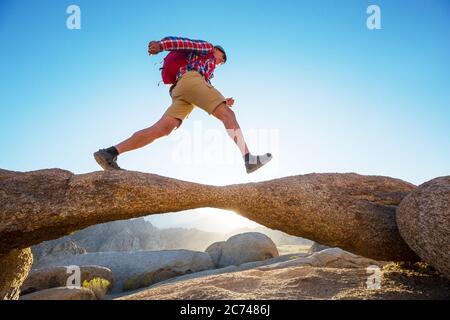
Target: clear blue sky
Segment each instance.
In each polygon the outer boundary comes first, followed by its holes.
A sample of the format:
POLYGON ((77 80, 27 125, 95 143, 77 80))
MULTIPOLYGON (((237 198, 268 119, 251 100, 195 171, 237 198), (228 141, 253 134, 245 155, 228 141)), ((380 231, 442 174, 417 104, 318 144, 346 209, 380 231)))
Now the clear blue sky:
MULTIPOLYGON (((243 130, 266 129, 279 135, 274 145, 260 145, 249 137, 250 150, 256 152, 274 152, 274 162, 252 175, 246 175, 241 163, 221 164, 218 157, 202 149, 202 158, 196 162, 174 163, 172 154, 180 144, 182 135, 192 134, 200 126, 205 130, 222 130, 222 124, 199 109, 195 110, 178 132, 149 146, 119 157, 119 164, 124 168, 211 184, 224 184, 271 179, 288 175, 316 172, 356 172, 362 174, 388 175, 419 184, 435 177, 450 174, 450 2, 446 0, 378 1, 211 1, 194 5, 187 1, 47 0, 1 0, 0 6, 0 168, 23 171, 57 167, 80 173, 100 170, 91 155, 97 149, 115 144, 138 130, 149 126, 159 119, 171 102, 165 86, 157 86, 160 77, 158 66, 164 55, 148 57, 147 42, 171 35, 207 40, 226 49, 230 61, 216 70, 213 84, 226 96, 237 100, 234 109, 243 130), (381 7, 382 30, 368 30, 366 8, 371 3, 381 7), (71 3, 81 7, 81 30, 68 30, 66 9, 71 3)), ((226 146, 238 161, 239 154, 230 141, 224 139, 226 146)), ((187 151, 196 154, 198 150, 191 148, 187 151)))

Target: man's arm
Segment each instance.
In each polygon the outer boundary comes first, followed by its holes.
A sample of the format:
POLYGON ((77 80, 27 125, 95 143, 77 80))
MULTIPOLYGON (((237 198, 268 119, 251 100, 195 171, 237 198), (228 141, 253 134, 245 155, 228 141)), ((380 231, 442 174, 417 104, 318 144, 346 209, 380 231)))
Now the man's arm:
POLYGON ((149 47, 149 54, 156 54, 164 50, 169 51, 173 51, 177 50, 188 51, 194 52, 203 55, 214 52, 214 46, 210 43, 206 41, 200 40, 192 40, 187 38, 175 37, 166 37, 159 41, 154 41, 150 42, 149 47))

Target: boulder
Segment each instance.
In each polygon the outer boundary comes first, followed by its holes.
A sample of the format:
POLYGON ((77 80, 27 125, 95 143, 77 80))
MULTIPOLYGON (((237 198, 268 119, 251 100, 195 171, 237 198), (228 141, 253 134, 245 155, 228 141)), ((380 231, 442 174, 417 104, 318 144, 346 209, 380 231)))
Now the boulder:
POLYGON ((58 287, 56 288, 52 288, 24 295, 20 297, 20 300, 96 300, 95 295, 91 289, 80 287, 73 288, 63 287, 58 287))
MULTIPOLYGON (((24 282, 21 288, 21 294, 23 295, 46 289, 66 286, 68 278, 73 274, 66 266, 62 266, 58 267, 51 267, 32 270, 24 282)), ((102 266, 90 265, 80 267, 80 273, 81 286, 85 280, 89 281, 95 278, 101 278, 109 281, 111 289, 114 285, 114 278, 111 270, 102 266)))
POLYGON ((207 250, 213 253, 214 257, 218 261, 216 266, 220 268, 232 265, 236 265, 237 266, 247 262, 258 261, 274 258, 279 256, 278 251, 275 244, 269 237, 262 233, 254 232, 247 232, 249 233, 244 233, 233 236, 223 243, 216 243, 210 246, 207 250))
POLYGON ((424 260, 443 274, 450 279, 450 176, 447 176, 434 179, 421 185, 404 198, 400 204, 397 211, 397 221, 400 233, 410 247, 424 260))
POLYGON ((161 251, 142 251, 120 252, 107 252, 89 253, 81 255, 75 255, 56 258, 42 259, 39 263, 37 267, 62 266, 73 265, 84 266, 96 264, 107 268, 111 270, 115 280, 115 284, 112 288, 113 293, 120 292, 123 288, 130 289, 141 287, 171 276, 210 269, 214 267, 210 255, 204 252, 199 252, 187 250, 165 250, 161 251))
POLYGON ((215 242, 209 246, 208 247, 205 251, 205 252, 209 253, 212 259, 214 265, 217 267, 219 266, 219 261, 222 253, 222 249, 225 243, 225 241, 217 241, 219 242, 215 242))

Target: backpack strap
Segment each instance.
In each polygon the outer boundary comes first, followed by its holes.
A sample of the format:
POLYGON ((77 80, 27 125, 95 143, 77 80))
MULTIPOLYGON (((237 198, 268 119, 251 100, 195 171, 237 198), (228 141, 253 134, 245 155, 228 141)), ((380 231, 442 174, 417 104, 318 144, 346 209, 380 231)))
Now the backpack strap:
POLYGON ((175 82, 175 83, 170 86, 169 91, 170 96, 172 92, 176 85, 178 81, 175 82))

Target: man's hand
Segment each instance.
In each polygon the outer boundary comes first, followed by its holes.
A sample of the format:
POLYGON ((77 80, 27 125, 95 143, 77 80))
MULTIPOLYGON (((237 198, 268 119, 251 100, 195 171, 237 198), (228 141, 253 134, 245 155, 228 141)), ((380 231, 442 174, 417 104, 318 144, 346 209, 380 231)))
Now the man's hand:
POLYGON ((151 41, 148 46, 148 51, 149 55, 155 54, 153 55, 155 55, 162 51, 162 49, 158 41, 151 41))
POLYGON ((226 105, 230 107, 232 107, 234 103, 235 102, 233 98, 227 98, 226 101, 226 105))

